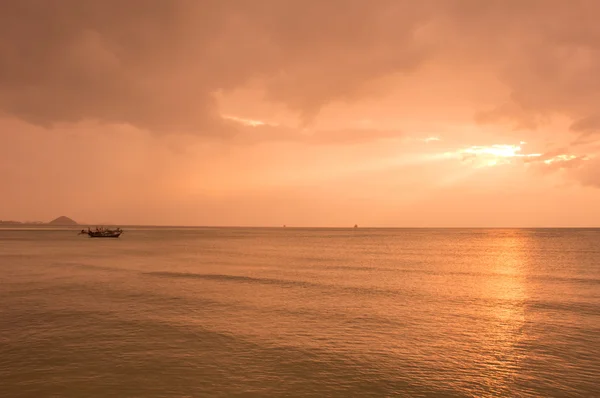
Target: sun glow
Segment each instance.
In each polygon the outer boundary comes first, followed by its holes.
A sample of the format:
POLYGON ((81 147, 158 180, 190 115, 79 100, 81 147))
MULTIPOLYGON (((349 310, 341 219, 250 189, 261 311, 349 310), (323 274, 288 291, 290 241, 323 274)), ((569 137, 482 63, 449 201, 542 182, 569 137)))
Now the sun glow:
POLYGON ((526 143, 521 141, 520 145, 500 144, 496 144, 488 146, 472 146, 452 152, 447 152, 445 155, 449 157, 459 158, 464 161, 472 161, 479 167, 490 167, 510 163, 513 158, 524 158, 539 157, 543 154, 535 153, 522 153, 522 145, 526 143))
POLYGON ((487 155, 497 157, 538 157, 542 155, 535 153, 533 154, 524 154, 520 153, 522 149, 520 145, 493 145, 489 146, 473 146, 460 151, 462 153, 476 155, 487 155))

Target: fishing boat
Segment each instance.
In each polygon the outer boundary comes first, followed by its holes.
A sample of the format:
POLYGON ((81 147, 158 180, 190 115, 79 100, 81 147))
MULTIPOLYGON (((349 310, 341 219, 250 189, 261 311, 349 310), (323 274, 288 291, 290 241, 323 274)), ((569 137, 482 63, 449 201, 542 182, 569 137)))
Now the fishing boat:
POLYGON ((109 229, 100 228, 96 228, 96 230, 90 230, 89 227, 87 231, 83 230, 79 233, 82 234, 86 234, 90 237, 93 238, 119 238, 123 232, 124 231, 119 228, 113 230, 109 229))

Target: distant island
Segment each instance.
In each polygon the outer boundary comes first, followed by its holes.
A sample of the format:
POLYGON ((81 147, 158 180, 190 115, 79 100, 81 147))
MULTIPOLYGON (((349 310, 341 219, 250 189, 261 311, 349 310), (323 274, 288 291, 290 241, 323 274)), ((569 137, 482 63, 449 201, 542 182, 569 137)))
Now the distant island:
POLYGON ((74 226, 78 225, 78 223, 68 217, 64 216, 61 216, 53 220, 48 223, 49 225, 74 226))
POLYGON ((64 216, 61 216, 47 223, 36 221, 31 222, 31 221, 24 222, 8 220, 0 220, 0 225, 14 225, 29 224, 27 225, 36 224, 41 224, 61 226, 76 226, 80 224, 68 217, 64 216))

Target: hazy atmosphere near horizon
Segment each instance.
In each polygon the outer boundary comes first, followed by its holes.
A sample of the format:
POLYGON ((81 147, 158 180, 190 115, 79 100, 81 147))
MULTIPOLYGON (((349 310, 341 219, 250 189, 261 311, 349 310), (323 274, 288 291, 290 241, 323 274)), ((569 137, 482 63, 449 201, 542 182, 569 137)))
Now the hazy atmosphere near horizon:
POLYGON ((159 225, 368 226, 597 226, 600 222, 600 184, 599 161, 600 46, 599 2, 592 0, 544 0, 506 1, 436 0, 220 1, 106 0, 10 0, 0 3, 0 219, 47 221, 64 214, 80 222, 159 225))
POLYGON ((328 397, 600 398, 600 0, 0 0, 0 398, 328 397))

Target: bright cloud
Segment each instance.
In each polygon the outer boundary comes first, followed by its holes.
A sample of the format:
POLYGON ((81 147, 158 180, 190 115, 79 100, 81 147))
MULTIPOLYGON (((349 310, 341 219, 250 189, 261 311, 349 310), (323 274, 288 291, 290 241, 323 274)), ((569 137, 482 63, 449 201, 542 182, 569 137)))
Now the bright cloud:
POLYGON ((223 117, 224 119, 231 120, 244 125, 254 127, 266 125, 267 123, 263 121, 251 119, 228 115, 224 115, 223 117))
MULTIPOLYGON (((559 162, 566 162, 578 159, 578 156, 574 155, 561 154, 551 158, 544 160, 544 163, 548 165, 553 164, 559 162)), ((587 160, 588 158, 583 156, 582 160, 587 160)))

